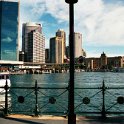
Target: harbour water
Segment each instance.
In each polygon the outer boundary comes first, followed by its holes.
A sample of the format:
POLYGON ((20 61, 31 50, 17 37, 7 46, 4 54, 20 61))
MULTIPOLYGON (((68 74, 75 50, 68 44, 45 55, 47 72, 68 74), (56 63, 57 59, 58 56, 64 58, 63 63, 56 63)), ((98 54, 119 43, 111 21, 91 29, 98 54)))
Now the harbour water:
MULTIPOLYGON (((82 72, 78 73, 75 73, 75 112, 80 114, 86 112, 101 112, 102 108, 102 90, 99 88, 102 87, 103 79, 106 87, 115 87, 118 89, 107 89, 105 95, 105 106, 107 111, 111 112, 124 112, 124 110, 123 105, 117 103, 117 101, 118 97, 123 96, 124 96, 124 92, 122 88, 120 87, 124 87, 124 73, 103 72, 82 72), (89 103, 85 105, 84 98, 86 97, 90 99, 89 103), (86 89, 84 88, 96 88, 94 89, 86 89)), ((69 80, 69 73, 54 73, 50 74, 35 74, 15 75, 11 75, 11 87, 33 87, 35 86, 35 82, 37 79, 38 85, 41 89, 38 90, 38 105, 39 113, 41 114, 45 113, 46 114, 52 114, 59 113, 66 114, 68 110, 68 93, 67 89, 69 80)), ((33 89, 10 89, 11 102, 10 109, 11 113, 22 113, 26 112, 26 114, 30 114, 34 113, 36 105, 36 95, 35 88, 33 89), (24 98, 24 103, 19 103, 19 99, 18 101, 19 96, 23 96, 24 98)))
MULTIPOLYGON (((69 73, 54 73, 50 74, 32 74, 16 75, 11 75, 12 86, 34 86, 35 81, 37 80, 38 84, 40 87, 45 86, 49 87, 56 86, 68 86, 69 78, 69 73)), ((106 72, 79 72, 75 73, 75 87, 87 85, 89 86, 94 85, 101 85, 103 80, 104 80, 106 85, 109 86, 117 85, 118 86, 124 85, 124 73, 120 73, 106 72)))

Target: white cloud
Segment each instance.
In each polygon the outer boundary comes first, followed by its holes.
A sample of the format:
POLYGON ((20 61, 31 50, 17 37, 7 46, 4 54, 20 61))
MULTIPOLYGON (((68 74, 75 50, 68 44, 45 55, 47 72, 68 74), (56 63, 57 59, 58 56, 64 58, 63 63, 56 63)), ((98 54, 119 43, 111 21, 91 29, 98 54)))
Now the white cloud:
POLYGON ((61 22, 61 21, 64 22, 62 21, 67 21, 68 19, 68 6, 65 2, 64 0, 58 0, 60 1, 56 0, 50 0, 50 2, 49 2, 46 0, 46 9, 47 13, 51 14, 52 16, 56 18, 61 22))
MULTIPOLYGON (((102 0, 79 0, 77 4, 75 4, 75 31, 80 32, 83 34, 84 42, 85 44, 92 45, 118 45, 124 45, 124 4, 120 4, 120 2, 112 3, 106 3, 102 0)), ((58 20, 58 22, 68 22, 68 4, 66 4, 64 0, 35 0, 35 2, 32 0, 21 0, 22 10, 21 19, 21 23, 27 21, 40 21, 40 16, 41 18, 42 14, 49 13, 50 15, 58 20)))
POLYGON ((64 2, 66 1, 61 0, 57 1, 59 0, 35 0, 35 2, 32 0, 27 0, 29 1, 23 0, 21 0, 22 14, 22 18, 24 14, 25 16, 26 14, 26 18, 29 17, 31 17, 27 19, 39 20, 42 15, 46 13, 48 13, 52 16, 56 18, 60 21, 63 21, 61 20, 65 21, 65 20, 67 21, 68 20, 67 15, 68 17, 68 10, 67 6, 69 6, 64 2), (29 9, 26 9, 27 8, 29 9))
POLYGON ((92 45, 105 45, 103 46, 110 45, 124 45, 124 41, 123 43, 124 37, 124 14, 123 16, 124 10, 124 6, 120 4, 106 4, 101 0, 92 0, 92 2, 89 0, 84 0, 79 2, 79 5, 77 5, 76 12, 78 20, 76 20, 77 22, 77 30, 84 32, 85 35, 84 35, 86 43, 92 45), (78 6, 82 7, 82 8, 78 14, 78 6))

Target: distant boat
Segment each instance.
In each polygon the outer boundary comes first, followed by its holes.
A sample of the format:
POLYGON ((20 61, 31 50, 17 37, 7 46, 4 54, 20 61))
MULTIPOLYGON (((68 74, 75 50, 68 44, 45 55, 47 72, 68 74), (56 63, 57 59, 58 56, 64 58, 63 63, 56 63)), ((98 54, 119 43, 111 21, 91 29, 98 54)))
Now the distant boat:
POLYGON ((83 69, 75 69, 75 72, 85 72, 85 70, 83 69))
POLYGON ((51 70, 47 71, 49 70, 44 70, 43 69, 42 74, 51 74, 52 73, 51 70))

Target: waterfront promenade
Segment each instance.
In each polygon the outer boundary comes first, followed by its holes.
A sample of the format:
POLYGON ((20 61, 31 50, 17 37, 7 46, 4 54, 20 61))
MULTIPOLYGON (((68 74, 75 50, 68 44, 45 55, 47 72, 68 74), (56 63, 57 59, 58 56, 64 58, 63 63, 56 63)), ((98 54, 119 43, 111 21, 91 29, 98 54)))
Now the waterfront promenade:
MULTIPOLYGON (((123 96, 123 89, 119 88, 119 87, 123 86, 123 79, 124 81, 123 73, 117 73, 107 72, 103 73, 97 72, 83 72, 75 74, 76 78, 75 82, 76 86, 76 87, 80 87, 84 86, 84 87, 88 88, 88 86, 92 86, 97 88, 102 87, 102 82, 103 78, 105 80, 105 84, 107 87, 105 94, 106 102, 105 101, 106 107, 106 112, 109 112, 107 111, 111 106, 110 112, 123 112, 120 114, 106 113, 106 114, 108 118, 107 119, 103 119, 99 117, 84 117, 78 116, 79 112, 83 115, 83 110, 86 110, 88 112, 89 108, 93 110, 91 111, 94 112, 97 110, 93 108, 96 104, 99 108, 102 102, 102 94, 101 89, 90 89, 90 93, 87 89, 77 89, 76 92, 78 94, 74 94, 76 95, 75 103, 76 102, 75 106, 78 106, 82 100, 85 96, 89 96, 89 97, 91 101, 88 105, 82 103, 79 107, 79 109, 75 109, 77 116, 77 123, 75 124, 106 124, 104 123, 111 124, 111 123, 118 124, 124 124, 124 117, 110 117, 111 115, 116 116, 120 116, 124 111, 123 104, 118 104, 123 102, 117 101, 120 96, 123 96), (97 93, 101 93, 96 96, 97 97, 92 97, 93 95, 97 93), (114 86, 114 89, 108 89, 108 87, 112 88, 110 87, 114 86), (112 95, 108 94, 107 95, 108 91, 114 95, 112 95), (80 95, 83 94, 80 98, 79 94, 80 91, 80 95), (83 93, 87 93, 89 92, 89 94, 88 95, 83 93), (89 107, 90 105, 94 105, 94 106, 89 107), (116 86, 118 90, 115 90, 116 86), (109 101, 111 103, 108 105, 109 101)), ((37 79, 38 85, 38 86, 42 88, 45 87, 50 87, 57 86, 58 88, 63 86, 66 87, 68 78, 68 74, 62 73, 54 73, 56 74, 46 75, 11 75, 12 85, 13 88, 19 86, 23 86, 34 87, 34 89, 35 89, 35 79, 37 79)), ((7 118, 1 117, 0 118, 0 124, 67 124, 68 122, 67 118, 62 117, 48 116, 42 116, 43 112, 48 112, 43 110, 45 109, 44 108, 40 109, 41 112, 39 118, 28 116, 8 116, 7 118)), ((59 110, 58 110, 56 105, 58 105, 58 100, 59 102, 63 106, 65 105, 67 109, 66 104, 68 103, 64 104, 63 105, 63 101, 67 99, 69 97, 66 97, 68 92, 67 92, 63 92, 67 90, 63 90, 57 89, 59 90, 53 89, 39 89, 38 96, 38 105, 41 106, 45 104, 46 102, 49 105, 44 107, 48 109, 48 107, 50 112, 54 110, 55 112, 60 111, 58 112, 63 112, 63 108, 61 106, 59 110), (55 96, 56 100, 55 104, 50 104, 52 103, 47 100, 53 96, 55 96), (44 97, 41 95, 41 91, 47 94, 48 95, 44 97), (56 94, 58 94, 62 93, 62 92, 66 93, 61 96, 57 97, 56 94), (42 102, 39 101, 43 100, 40 98, 42 98, 46 99, 42 102), (49 108, 51 107, 52 109, 49 108)), ((30 100, 30 96, 35 102, 35 97, 31 97, 35 93, 35 90, 29 90, 30 89, 26 90, 20 89, 19 91, 18 87, 16 90, 12 89, 10 90, 15 92, 11 92, 13 96, 16 100, 12 99, 15 102, 11 101, 13 103, 12 104, 10 113, 14 113, 15 110, 21 111, 25 111, 29 109, 32 104, 33 108, 31 106, 31 110, 34 110, 35 104, 36 103, 31 101, 33 100, 30 100), (18 101, 18 96, 26 96, 26 94, 30 94, 31 91, 32 91, 33 94, 29 95, 28 96, 28 97, 25 97, 25 102, 21 105, 18 101), (28 102, 28 107, 27 105, 28 102)), ((90 116, 95 116, 95 113, 91 113, 93 114, 87 115, 90 116)), ((100 117, 101 115, 101 110, 100 108, 99 115, 100 117)), ((34 113, 29 114, 33 116, 34 113)), ((66 111, 65 107, 64 110, 66 111)))
MULTIPOLYGON (((21 115, 23 116, 17 115, 12 115, 14 116, 10 115, 12 116, 5 117, 7 118, 3 117, 0 116, 0 124, 68 124, 68 122, 67 118, 56 116, 49 116, 33 117, 27 116, 21 115)), ((76 124, 124 124, 124 117, 109 117, 105 119, 103 119, 99 117, 86 117, 80 116, 76 118, 76 121, 77 119, 76 124)))

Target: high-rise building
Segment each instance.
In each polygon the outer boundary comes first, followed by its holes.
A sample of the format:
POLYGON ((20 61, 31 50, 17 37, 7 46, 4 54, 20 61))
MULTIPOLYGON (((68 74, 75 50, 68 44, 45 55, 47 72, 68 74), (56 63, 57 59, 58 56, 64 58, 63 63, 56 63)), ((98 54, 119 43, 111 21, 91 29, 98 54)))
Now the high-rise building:
MULTIPOLYGON (((86 56, 86 52, 82 49, 82 34, 78 33, 74 33, 74 56, 75 58, 79 58, 80 56, 84 56, 85 57, 86 56)), ((69 58, 70 58, 70 49, 68 45, 66 48, 66 57, 69 58)))
POLYGON ((74 52, 75 58, 77 58, 81 56, 83 56, 82 53, 82 34, 78 33, 74 33, 74 47, 75 45, 74 52))
POLYGON ((70 47, 68 46, 66 46, 66 56, 69 60, 70 56, 70 47))
POLYGON ((45 63, 45 37, 42 32, 42 29, 41 24, 34 23, 30 22, 31 23, 27 23, 23 24, 22 33, 22 51, 24 52, 25 56, 25 62, 36 62, 45 63))
POLYGON ((56 37, 51 38, 50 41, 50 62, 53 63, 57 63, 61 64, 64 63, 65 50, 66 36, 65 32, 62 30, 58 30, 56 33, 56 37))
POLYGON ((49 63, 49 49, 45 49, 45 63, 49 63))
POLYGON ((63 52, 65 56, 66 54, 66 34, 64 30, 62 29, 58 29, 58 31, 56 33, 56 37, 61 37, 63 41, 64 44, 62 50, 63 48, 63 52))
POLYGON ((19 52, 19 61, 24 61, 24 52, 20 51, 19 52))
POLYGON ((52 37, 54 38, 50 38, 50 63, 56 63, 56 50, 57 52, 56 48, 57 50, 56 45, 56 37, 52 37))
POLYGON ((18 17, 19 9, 19 4, 18 0, 0 0, 0 60, 4 60, 17 61, 19 56, 18 44, 19 46, 18 38, 19 40, 18 36, 19 16, 18 17))

